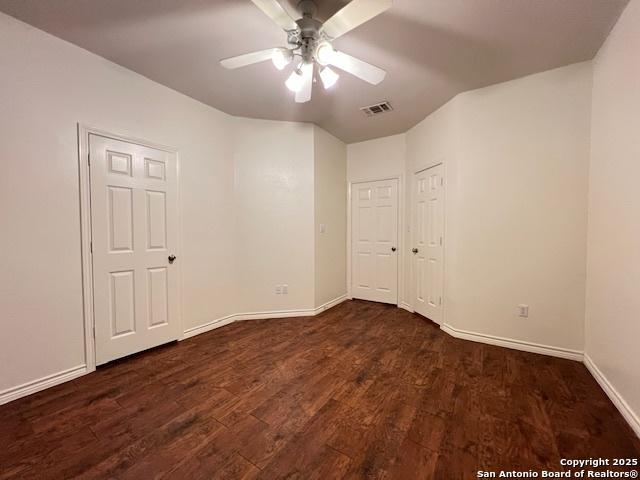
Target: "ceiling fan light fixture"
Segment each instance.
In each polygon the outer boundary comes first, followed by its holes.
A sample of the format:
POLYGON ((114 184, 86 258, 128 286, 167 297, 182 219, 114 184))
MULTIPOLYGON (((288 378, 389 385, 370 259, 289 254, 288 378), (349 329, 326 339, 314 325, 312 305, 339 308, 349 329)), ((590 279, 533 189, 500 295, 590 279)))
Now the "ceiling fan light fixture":
POLYGON ((286 33, 287 45, 234 56, 220 60, 221 65, 228 69, 235 69, 271 60, 277 70, 283 70, 295 60, 294 70, 284 83, 288 89, 295 93, 295 102, 302 104, 311 101, 313 86, 319 76, 325 89, 332 88, 340 77, 329 65, 376 86, 385 78, 386 71, 376 66, 334 49, 331 42, 356 28, 392 7, 393 0, 343 0, 344 6, 325 21, 316 18, 316 0, 298 0, 298 15, 294 18, 281 4, 282 0, 251 0, 259 9, 286 33))
POLYGON ((291 91, 295 93, 300 91, 303 85, 303 76, 300 69, 295 69, 291 74, 285 82, 286 87, 291 91))
POLYGON ((339 80, 339 75, 334 71, 328 67, 324 67, 320 73, 320 77, 322 82, 325 89, 329 89, 339 80))
POLYGON ((278 70, 282 70, 292 61, 293 55, 291 51, 285 48, 275 48, 272 53, 271 59, 274 65, 278 70))
POLYGON ((320 42, 316 48, 315 55, 316 60, 320 65, 325 66, 331 64, 335 56, 336 52, 332 46, 329 42, 324 41, 320 42))

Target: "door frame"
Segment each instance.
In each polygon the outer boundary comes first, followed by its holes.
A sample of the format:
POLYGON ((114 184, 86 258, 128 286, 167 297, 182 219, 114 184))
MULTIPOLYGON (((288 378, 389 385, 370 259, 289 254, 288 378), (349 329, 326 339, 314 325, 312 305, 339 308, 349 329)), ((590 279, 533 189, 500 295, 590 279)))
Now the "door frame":
MULTIPOLYGON (((82 295, 84 327, 84 342, 86 373, 96 371, 96 362, 93 271, 91 244, 92 239, 91 184, 89 161, 89 136, 92 134, 116 140, 164 151, 174 155, 176 160, 177 234, 176 256, 180 259, 182 250, 182 204, 180 184, 180 171, 181 162, 178 149, 157 143, 146 141, 126 135, 115 134, 105 130, 78 123, 77 127, 78 139, 79 195, 80 212, 81 246, 82 295)), ((177 293, 178 310, 179 340, 183 339, 184 333, 182 318, 182 275, 181 262, 177 263, 178 284, 177 293)))
POLYGON ((404 293, 404 268, 405 258, 404 231, 405 227, 404 216, 405 201, 404 188, 404 174, 395 175, 373 178, 365 178, 352 180, 348 180, 347 199, 347 298, 352 300, 352 258, 351 254, 352 246, 352 187, 357 184, 389 180, 398 180, 398 213, 397 224, 398 230, 397 248, 398 268, 397 273, 398 277, 397 282, 398 287, 397 294, 396 305, 399 306, 403 303, 404 293))
MULTIPOLYGON (((415 176, 420 173, 435 167, 442 166, 443 190, 443 219, 442 272, 442 315, 440 327, 445 325, 446 311, 446 267, 447 223, 447 163, 442 159, 432 164, 413 170, 411 176, 409 219, 410 226, 408 239, 410 244, 407 249, 408 251, 414 247, 413 242, 413 237, 415 229, 415 212, 414 208, 416 195, 415 186, 415 176)), ((414 283, 414 264, 413 257, 411 255, 409 265, 409 273, 408 300, 413 313, 415 306, 415 298, 416 292, 414 283)))

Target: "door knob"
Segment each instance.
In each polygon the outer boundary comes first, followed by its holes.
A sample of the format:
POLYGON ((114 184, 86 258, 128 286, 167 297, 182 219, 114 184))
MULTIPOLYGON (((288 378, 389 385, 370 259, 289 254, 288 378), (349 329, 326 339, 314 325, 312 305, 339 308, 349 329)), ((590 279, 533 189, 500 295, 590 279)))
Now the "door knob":
POLYGON ((176 259, 176 256, 174 255, 169 255, 168 258, 169 263, 172 264, 173 264, 176 259))
POLYGON ((392 252, 395 252, 396 251, 396 247, 391 247, 392 252))
POLYGON ((417 248, 413 248, 412 251, 414 254, 417 254, 419 250, 417 248))

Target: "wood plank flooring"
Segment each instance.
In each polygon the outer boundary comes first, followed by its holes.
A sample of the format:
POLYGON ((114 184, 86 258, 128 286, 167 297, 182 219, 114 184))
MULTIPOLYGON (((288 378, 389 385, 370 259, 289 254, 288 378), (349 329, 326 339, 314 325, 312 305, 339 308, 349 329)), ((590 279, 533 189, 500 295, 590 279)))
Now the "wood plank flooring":
POLYGON ((337 478, 438 479, 476 478, 476 470, 561 468, 560 458, 640 457, 638 439, 581 363, 453 339, 427 320, 394 307, 360 301, 348 301, 316 317, 247 321, 233 324, 188 340, 155 349, 100 368, 98 372, 0 407, 0 478, 30 479, 103 478, 134 479, 165 478, 212 479, 337 478))

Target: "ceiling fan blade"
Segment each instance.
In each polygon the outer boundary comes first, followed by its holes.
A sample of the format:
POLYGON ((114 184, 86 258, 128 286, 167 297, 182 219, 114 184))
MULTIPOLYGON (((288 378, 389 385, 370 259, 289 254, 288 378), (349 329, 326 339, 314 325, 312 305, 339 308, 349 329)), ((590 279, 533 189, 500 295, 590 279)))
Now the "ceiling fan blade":
POLYGON ((331 61, 331 65, 332 65, 363 80, 371 84, 376 85, 380 83, 386 76, 386 71, 378 67, 358 59, 342 52, 336 51, 331 61))
POLYGON ((387 10, 392 6, 392 0, 353 0, 336 13, 322 25, 322 31, 332 39, 338 38, 346 33, 387 10))
POLYGON ((277 0, 253 0, 251 1, 279 26, 286 31, 296 30, 298 26, 296 23, 283 8, 277 0))
POLYGON ((303 81, 302 88, 296 93, 295 98, 296 103, 305 103, 311 100, 312 94, 313 78, 314 66, 313 62, 308 64, 304 64, 301 68, 302 69, 303 81))
POLYGON ((228 69, 234 69, 272 59, 273 49, 272 47, 271 49, 263 50, 249 53, 224 59, 220 61, 222 66, 228 69))

